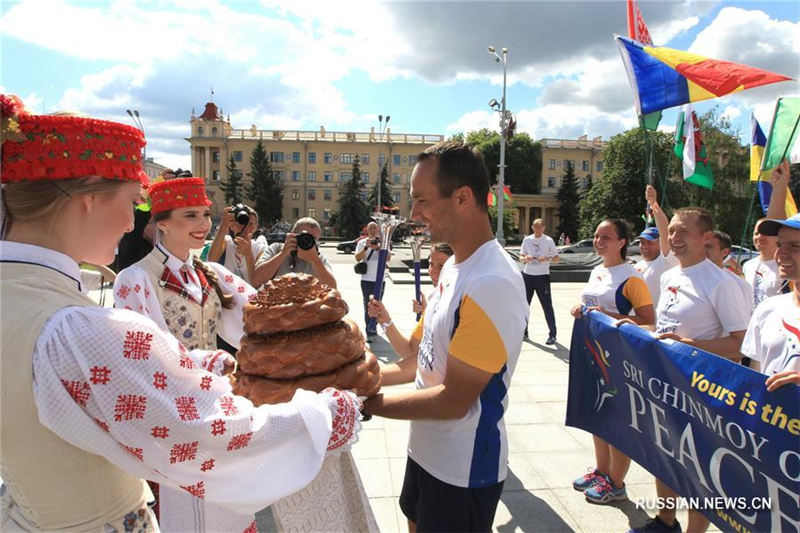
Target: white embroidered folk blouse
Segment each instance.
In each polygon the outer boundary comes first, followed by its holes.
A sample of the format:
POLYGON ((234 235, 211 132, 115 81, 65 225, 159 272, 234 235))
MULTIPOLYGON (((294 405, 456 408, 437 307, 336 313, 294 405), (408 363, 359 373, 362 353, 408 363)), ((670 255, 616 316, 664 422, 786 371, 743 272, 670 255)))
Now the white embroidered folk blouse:
MULTIPOLYGON (((164 331, 150 319, 134 312, 119 309, 68 307, 53 314, 41 329, 33 356, 34 396, 41 423, 72 445, 101 456, 134 475, 185 491, 241 513, 253 513, 308 484, 319 471, 327 449, 338 448, 353 441, 359 428, 358 400, 351 393, 328 390, 320 394, 299 390, 290 403, 255 407, 248 399, 233 394, 228 379, 203 370, 194 361, 203 360, 209 352, 189 353, 177 339, 164 331)), ((4 241, 0 247, 0 261, 30 262, 64 273, 70 283, 80 279, 78 264, 64 254, 36 246, 4 241)))
MULTIPOLYGON (((190 330, 207 327, 207 325, 178 324, 183 314, 179 309, 164 309, 164 302, 159 302, 158 293, 153 286, 153 279, 138 263, 121 270, 114 283, 114 293, 115 307, 136 311, 149 317, 164 330, 171 332, 182 341, 191 346, 190 337, 200 338, 199 332, 190 330)), ((220 316, 216 320, 211 332, 217 334, 234 347, 238 347, 244 333, 242 316, 243 308, 250 296, 256 292, 248 283, 218 263, 205 263, 216 273, 220 288, 224 294, 230 294, 233 298, 233 306, 229 309, 222 308, 220 316)), ((192 256, 185 262, 179 259, 159 244, 152 253, 161 252, 165 258, 164 266, 169 269, 175 281, 182 284, 186 293, 183 297, 190 304, 202 301, 203 291, 194 269, 192 256), (188 275, 184 281, 182 271, 188 275)))

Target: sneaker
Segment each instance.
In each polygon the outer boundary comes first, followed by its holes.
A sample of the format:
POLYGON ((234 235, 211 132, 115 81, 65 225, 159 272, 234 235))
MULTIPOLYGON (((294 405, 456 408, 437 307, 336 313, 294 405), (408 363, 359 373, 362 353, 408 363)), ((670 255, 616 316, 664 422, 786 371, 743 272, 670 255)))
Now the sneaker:
POLYGON ((605 504, 621 500, 627 500, 627 495, 625 486, 615 489, 609 477, 603 476, 592 486, 584 491, 584 495, 588 501, 599 504, 605 504))
POLYGON ((681 533, 682 530, 680 524, 676 518, 673 526, 668 525, 657 516, 648 521, 645 525, 635 528, 629 530, 628 533, 681 533))
POLYGON ((591 487, 601 479, 603 478, 603 474, 599 470, 595 469, 590 472, 578 478, 573 481, 573 488, 578 491, 582 492, 591 487))
POLYGON ((556 337, 551 335, 547 338, 546 343, 548 345, 554 345, 556 342, 556 337))

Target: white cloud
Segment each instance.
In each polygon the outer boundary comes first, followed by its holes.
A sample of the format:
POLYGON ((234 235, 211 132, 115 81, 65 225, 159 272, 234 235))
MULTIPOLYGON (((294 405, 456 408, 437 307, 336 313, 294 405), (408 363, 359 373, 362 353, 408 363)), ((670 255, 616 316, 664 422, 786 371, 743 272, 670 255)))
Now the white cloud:
POLYGON ((446 126, 445 131, 452 133, 476 131, 485 128, 499 130, 499 114, 489 111, 478 110, 480 111, 471 111, 464 114, 456 121, 446 126))

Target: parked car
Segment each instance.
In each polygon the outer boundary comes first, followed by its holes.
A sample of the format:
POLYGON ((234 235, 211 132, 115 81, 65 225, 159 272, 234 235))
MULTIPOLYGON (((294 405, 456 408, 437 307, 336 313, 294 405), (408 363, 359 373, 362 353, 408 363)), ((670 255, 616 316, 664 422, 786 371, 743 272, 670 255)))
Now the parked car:
POLYGON ((735 259, 741 264, 750 259, 758 256, 760 254, 756 251, 745 247, 743 247, 734 244, 731 248, 730 255, 735 259))
POLYGON ((593 240, 594 239, 590 238, 581 240, 573 244, 561 246, 557 247, 559 254, 568 253, 590 253, 594 252, 593 240))
POLYGON ((354 252, 356 248, 357 243, 361 240, 365 238, 365 236, 359 236, 359 237, 350 241, 346 241, 340 242, 337 246, 337 250, 346 253, 344 254, 349 254, 354 252))

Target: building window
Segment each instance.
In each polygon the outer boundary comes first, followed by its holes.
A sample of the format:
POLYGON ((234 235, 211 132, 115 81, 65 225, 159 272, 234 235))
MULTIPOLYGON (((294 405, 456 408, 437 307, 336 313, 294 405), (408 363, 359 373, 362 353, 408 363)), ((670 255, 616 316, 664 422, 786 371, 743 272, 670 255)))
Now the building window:
POLYGON ((316 200, 316 190, 313 188, 309 188, 307 191, 307 196, 310 201, 316 200))
POLYGON ((394 203, 399 203, 400 201, 400 193, 398 192, 393 192, 392 195, 392 199, 394 203))
POLYGON ((233 174, 236 178, 241 179, 243 175, 242 170, 237 169, 233 171, 233 174))
POLYGON ((235 151, 233 152, 234 160, 237 162, 241 162, 243 159, 243 155, 241 151, 235 151))
POLYGON ((291 207, 292 217, 290 217, 294 220, 298 219, 299 217, 299 208, 293 207, 292 209, 291 207))
POLYGON ((564 159, 563 162, 563 167, 565 171, 571 168, 574 168, 574 164, 572 160, 564 159))
POLYGON ((588 160, 584 160, 582 163, 582 170, 585 171, 589 171, 590 166, 588 160))
POLYGON ((393 173, 392 178, 392 183, 395 184, 399 184, 400 182, 400 177, 399 173, 393 173))
POLYGON ((316 218, 316 209, 314 208, 309 208, 308 210, 308 214, 307 216, 312 218, 316 218))
POLYGON ((379 154, 378 159, 378 164, 381 169, 385 166, 386 162, 386 156, 383 154, 379 154))
POLYGON ((218 163, 220 160, 220 155, 219 151, 216 151, 212 152, 212 161, 216 163, 218 163))
POLYGON ((308 181, 316 181, 316 171, 308 171, 308 177, 307 175, 308 181))
POLYGON ((394 156, 393 154, 393 166, 400 166, 401 164, 401 157, 399 154, 395 154, 394 156))
POLYGON ((565 185, 567 180, 566 176, 562 176, 560 179, 560 187, 564 186, 565 185))
POLYGON ((215 181, 220 181, 220 171, 218 170, 214 170, 212 173, 212 179, 215 181))
POLYGON ((324 154, 324 162, 325 164, 329 164, 332 162, 333 158, 333 157, 332 153, 327 152, 325 153, 324 154))
POLYGON ((556 162, 555 159, 549 159, 548 165, 548 169, 551 170, 555 170, 556 166, 556 162))
POLYGON ((292 157, 292 162, 295 163, 300 163, 300 152, 293 152, 292 157))
POLYGON ((300 181, 300 171, 294 170, 292 172, 292 181, 296 181, 294 182, 300 181))
POLYGON ((282 152, 270 152, 270 162, 277 163, 283 163, 284 161, 284 153, 282 152))
POLYGON ((368 196, 367 192, 363 191, 360 194, 361 199, 363 202, 367 202, 368 200, 368 196))
POLYGON ((362 172, 362 182, 365 183, 369 182, 369 172, 362 172))
POLYGON ((417 156, 415 155, 409 155, 408 158, 408 165, 411 166, 415 166, 417 161, 417 156))
POLYGON ((316 164, 317 160, 316 159, 316 152, 309 152, 308 155, 308 163, 311 164, 316 164))
POLYGON ((339 174, 339 181, 342 182, 349 182, 352 178, 352 172, 348 171, 340 171, 339 174))
POLYGON ((353 154, 349 153, 341 153, 340 156, 340 163, 345 164, 352 164, 354 159, 353 154))
POLYGON ((200 125, 197 129, 197 135, 202 137, 204 134, 204 128, 201 126, 200 125))
POLYGON ((211 135, 214 136, 216 136, 218 131, 217 127, 212 127, 211 131, 211 135))
POLYGON ((582 189, 586 189, 588 187, 589 179, 588 177, 584 177, 581 181, 581 187, 582 189))
POLYGON ((548 177, 548 180, 547 185, 549 188, 553 188, 555 187, 556 179, 555 177, 548 177))
POLYGON ((370 154, 362 154, 361 157, 361 164, 364 165, 369 165, 370 159, 370 154))
POLYGON ((324 189, 323 192, 323 199, 327 201, 333 200, 332 199, 332 189, 324 189))
POLYGON ((273 170, 273 179, 277 181, 283 181, 285 178, 285 171, 283 170, 273 170))
POLYGON ((324 182, 331 182, 332 180, 332 174, 330 171, 326 171, 325 173, 324 171, 324 182))
POLYGON ((603 161, 597 161, 596 164, 596 170, 599 172, 603 170, 603 161))
POLYGON ((326 223, 330 220, 330 209, 324 209, 323 212, 323 222, 327 222, 326 223))
POLYGON ((295 190, 293 190, 292 193, 292 200, 299 200, 299 191, 295 190))

